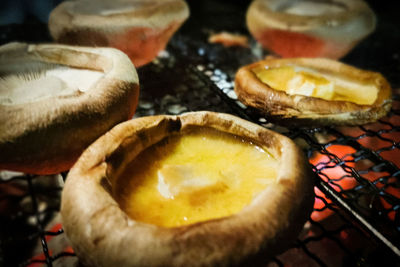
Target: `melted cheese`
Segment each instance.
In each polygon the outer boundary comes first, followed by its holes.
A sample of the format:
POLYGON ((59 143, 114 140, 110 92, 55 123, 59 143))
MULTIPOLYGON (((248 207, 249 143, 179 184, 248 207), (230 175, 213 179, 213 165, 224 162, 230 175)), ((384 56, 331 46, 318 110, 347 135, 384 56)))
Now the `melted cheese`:
POLYGON ((123 176, 124 180, 129 180, 128 185, 121 187, 120 201, 121 206, 129 216, 136 220, 165 227, 174 227, 231 215, 237 213, 247 205, 269 184, 274 182, 276 177, 276 160, 268 153, 260 147, 231 135, 211 130, 202 130, 198 129, 184 135, 177 135, 170 137, 163 142, 155 145, 141 153, 128 167, 123 176))
POLYGON ((270 68, 256 68, 252 70, 258 78, 264 83, 276 90, 284 91, 290 95, 301 95, 320 98, 327 100, 332 100, 347 101, 363 105, 370 105, 374 103, 377 97, 378 91, 377 87, 371 84, 361 84, 354 81, 338 77, 325 73, 319 73, 314 70, 302 67, 292 66, 282 66, 284 67, 270 68))

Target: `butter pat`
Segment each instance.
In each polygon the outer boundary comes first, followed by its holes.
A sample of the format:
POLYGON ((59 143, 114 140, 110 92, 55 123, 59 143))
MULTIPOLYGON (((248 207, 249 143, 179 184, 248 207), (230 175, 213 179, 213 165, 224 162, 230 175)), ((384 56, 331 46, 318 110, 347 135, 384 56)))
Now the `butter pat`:
MULTIPOLYGON (((210 190, 218 184, 218 182, 216 179, 212 180, 207 176, 200 173, 196 173, 197 167, 193 164, 177 165, 166 164, 159 170, 157 172, 158 181, 157 188, 161 196, 168 199, 173 199, 177 196, 182 193, 192 193, 199 190, 210 190)), ((220 186, 224 187, 223 181, 220 186)))

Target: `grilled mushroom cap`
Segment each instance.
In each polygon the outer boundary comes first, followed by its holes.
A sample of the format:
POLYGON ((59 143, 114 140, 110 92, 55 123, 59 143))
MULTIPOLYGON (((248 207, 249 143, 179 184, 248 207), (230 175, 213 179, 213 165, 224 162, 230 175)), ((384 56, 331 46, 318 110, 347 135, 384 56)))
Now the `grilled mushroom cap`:
POLYGON ((153 0, 149 1, 141 0, 81 0, 79 1, 65 1, 55 8, 51 13, 49 19, 49 30, 54 40, 60 43, 75 45, 94 46, 107 46, 119 49, 128 55, 131 59, 136 67, 141 66, 148 63, 155 58, 160 51, 164 49, 169 40, 181 25, 189 17, 189 10, 187 4, 182 0, 153 0))
POLYGON ((144 117, 119 124, 99 139, 85 151, 69 173, 63 190, 61 210, 64 228, 75 251, 82 262, 90 266, 233 266, 242 264, 253 266, 262 263, 283 250, 297 237, 312 209, 313 197, 313 185, 312 172, 302 151, 289 139, 279 134, 231 115, 208 112, 194 112, 176 116, 158 116, 144 117), (120 175, 128 164, 147 148, 174 133, 182 133, 194 126, 201 127, 208 127, 252 140, 263 147, 279 161, 276 180, 259 194, 250 204, 236 214, 218 219, 213 219, 188 225, 167 228, 137 221, 129 217, 120 207, 116 200, 117 188, 122 181, 120 175))
POLYGON ((324 1, 304 0, 297 1, 289 0, 254 0, 248 8, 246 16, 247 26, 251 34, 266 48, 284 57, 326 57, 335 59, 340 58, 347 54, 357 43, 374 31, 376 23, 376 19, 374 13, 366 3, 362 0, 337 0, 333 1, 329 0, 324 1))
MULTIPOLYGON (((363 70, 339 62, 334 60, 319 58, 296 58, 292 59, 269 59, 260 61, 240 68, 236 74, 235 81, 235 91, 240 101, 249 106, 257 109, 274 121, 282 124, 327 125, 359 125, 373 122, 386 115, 390 109, 392 104, 391 93, 391 86, 387 81, 380 73, 363 70), (309 70, 317 74, 329 76, 333 80, 337 78, 346 82, 361 86, 366 85, 376 90, 376 97, 372 103, 359 104, 346 100, 331 100, 299 94, 290 94, 284 91, 275 89, 260 80, 256 75, 254 70, 259 69, 271 69, 285 66, 295 66, 301 69, 309 70)), ((367 93, 357 90, 361 94, 367 93)))
POLYGON ((118 50, 110 48, 88 48, 57 45, 30 45, 22 43, 11 43, 0 47, 0 168, 36 174, 50 174, 68 170, 86 147, 101 135, 118 123, 131 118, 136 108, 139 91, 139 85, 136 70, 128 57, 118 50))

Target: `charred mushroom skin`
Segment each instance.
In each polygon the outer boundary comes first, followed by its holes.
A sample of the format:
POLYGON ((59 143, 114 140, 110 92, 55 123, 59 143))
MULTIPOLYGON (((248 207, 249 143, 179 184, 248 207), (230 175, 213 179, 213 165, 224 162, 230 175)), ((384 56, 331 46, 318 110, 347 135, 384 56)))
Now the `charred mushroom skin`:
POLYGON ((261 264, 286 248, 295 239, 312 210, 313 196, 313 174, 302 151, 289 139, 281 135, 231 115, 208 112, 195 112, 176 116, 156 116, 139 118, 118 125, 99 139, 86 150, 69 173, 63 193, 61 211, 65 230, 75 251, 84 264, 96 266, 109 266, 118 264, 128 266, 245 266, 261 264), (248 138, 262 145, 280 161, 276 182, 264 190, 252 203, 236 214, 226 217, 173 228, 166 228, 133 220, 122 211, 114 196, 120 176, 127 164, 145 149, 173 133, 182 132, 192 126, 210 127, 217 130, 248 138))
POLYGON ((319 58, 295 58, 293 59, 266 59, 240 68, 236 74, 235 81, 235 91, 240 101, 247 105, 256 109, 277 123, 288 125, 351 125, 359 125, 373 122, 386 115, 391 107, 391 86, 387 81, 380 73, 358 69, 352 66, 334 60, 319 58), (319 98, 296 94, 289 94, 284 91, 276 90, 260 80, 252 70, 256 68, 275 68, 289 65, 290 66, 298 66, 311 69, 317 72, 325 73, 362 84, 370 84, 376 87, 378 91, 376 99, 372 104, 366 105, 362 105, 347 101, 343 101, 327 100, 319 98))
MULTIPOLYGON (((87 146, 116 124, 131 118, 136 108, 139 92, 139 82, 135 68, 127 56, 118 50, 110 48, 88 48, 50 44, 46 45, 31 45, 20 43, 12 43, 0 47, 0 72, 3 79, 13 75, 22 81, 24 77, 29 77, 30 82, 40 83, 45 74, 45 70, 54 68, 96 71, 102 73, 102 77, 88 88, 86 92, 77 91, 67 95, 45 95, 36 99, 32 99, 24 103, 0 104, 0 168, 35 174, 52 174, 68 170, 87 146)), ((8 92, 12 88, 8 84, 0 89, 8 92)), ((49 81, 43 80, 44 84, 49 81)))

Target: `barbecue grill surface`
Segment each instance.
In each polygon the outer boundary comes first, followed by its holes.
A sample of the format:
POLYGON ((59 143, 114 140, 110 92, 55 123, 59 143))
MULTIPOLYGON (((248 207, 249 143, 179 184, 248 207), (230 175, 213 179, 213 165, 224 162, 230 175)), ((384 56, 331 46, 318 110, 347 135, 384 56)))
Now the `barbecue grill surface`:
MULTIPOLYGON (((156 61, 138 70, 141 86, 140 102, 135 117, 158 114, 178 114, 188 111, 206 110, 230 113, 285 134, 302 146, 305 152, 312 160, 316 186, 320 191, 316 198, 323 204, 315 213, 322 214, 330 210, 333 215, 322 221, 309 220, 302 233, 289 250, 278 256, 265 266, 382 266, 400 264, 400 156, 399 152, 400 130, 400 80, 400 24, 394 8, 388 5, 371 5, 377 15, 378 23, 376 31, 361 43, 341 61, 361 68, 381 72, 389 81, 394 89, 392 112, 377 123, 355 127, 290 128, 273 124, 254 109, 244 107, 236 98, 233 92, 233 81, 236 70, 241 66, 260 59, 267 54, 250 38, 251 49, 238 47, 226 48, 219 44, 210 44, 206 41, 211 33, 226 31, 248 35, 244 22, 245 10, 250 1, 188 1, 191 9, 191 17, 171 41, 166 51, 156 61), (351 187, 342 186, 346 180, 351 187), (316 156, 322 160, 315 161, 316 156)), ((40 177, 27 174, 9 174, 1 173, 0 181, 0 266, 25 266, 36 263, 52 266, 69 266, 76 263, 77 259, 68 243, 60 225, 53 223, 58 221, 59 199, 66 173, 48 177, 40 177)), ((51 42, 46 26, 32 18, 28 18, 24 24, 0 26, 0 44, 12 41, 37 42, 51 42)))

